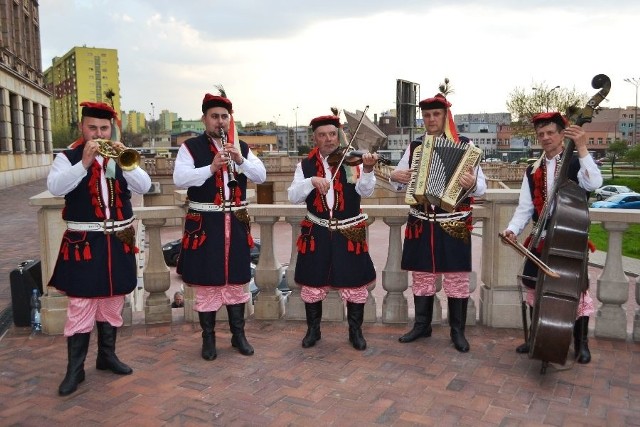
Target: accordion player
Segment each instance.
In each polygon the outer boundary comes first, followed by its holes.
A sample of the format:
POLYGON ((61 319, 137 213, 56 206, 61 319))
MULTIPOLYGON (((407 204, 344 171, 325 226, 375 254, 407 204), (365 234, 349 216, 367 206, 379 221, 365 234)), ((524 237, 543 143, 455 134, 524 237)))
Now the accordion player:
POLYGON ((423 143, 414 149, 411 166, 412 174, 406 192, 405 203, 412 205, 428 203, 438 207, 448 212, 453 212, 459 203, 466 198, 470 191, 463 189, 459 182, 460 176, 470 169, 478 166, 483 151, 471 143, 461 143, 442 137, 435 137, 431 135, 425 135, 423 143))

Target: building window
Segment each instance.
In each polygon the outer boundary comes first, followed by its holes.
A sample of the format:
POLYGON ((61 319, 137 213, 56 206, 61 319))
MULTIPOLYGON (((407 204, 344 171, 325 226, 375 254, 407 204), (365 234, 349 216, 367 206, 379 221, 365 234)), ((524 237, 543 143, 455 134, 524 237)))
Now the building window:
POLYGON ((593 145, 594 143, 594 138, 589 138, 588 143, 589 145, 593 145))
POLYGON ((598 138, 598 145, 602 145, 603 143, 603 138, 598 138))

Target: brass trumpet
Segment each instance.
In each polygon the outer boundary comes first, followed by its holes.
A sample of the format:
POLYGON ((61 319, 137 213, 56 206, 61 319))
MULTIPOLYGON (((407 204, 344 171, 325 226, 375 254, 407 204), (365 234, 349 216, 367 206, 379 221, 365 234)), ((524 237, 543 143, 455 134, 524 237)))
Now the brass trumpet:
POLYGON ((111 158, 115 159, 120 168, 125 171, 130 171, 139 166, 141 156, 137 150, 130 148, 120 149, 122 148, 116 148, 110 140, 102 139, 95 139, 94 141, 98 143, 98 150, 99 154, 106 158, 111 158))

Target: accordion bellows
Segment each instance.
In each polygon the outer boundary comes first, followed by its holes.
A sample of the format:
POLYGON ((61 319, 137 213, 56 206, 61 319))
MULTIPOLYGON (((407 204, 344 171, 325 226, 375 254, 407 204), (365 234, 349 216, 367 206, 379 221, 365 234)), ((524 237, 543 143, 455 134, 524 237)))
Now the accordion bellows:
POLYGON ((441 137, 434 137, 430 135, 425 135, 423 143, 414 150, 411 167, 412 173, 411 179, 408 185, 405 197, 405 203, 412 205, 428 203, 441 208, 448 212, 454 212, 457 206, 469 194, 459 184, 459 177, 471 168, 475 168, 480 162, 482 150, 471 143, 461 143, 441 137))

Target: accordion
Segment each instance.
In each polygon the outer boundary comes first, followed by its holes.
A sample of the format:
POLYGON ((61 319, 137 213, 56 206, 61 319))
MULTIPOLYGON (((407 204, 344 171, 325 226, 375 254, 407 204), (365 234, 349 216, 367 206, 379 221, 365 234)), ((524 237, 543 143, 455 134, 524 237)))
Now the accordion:
POLYGON ((461 143, 441 137, 434 137, 430 135, 425 135, 423 143, 414 149, 411 167, 412 173, 405 197, 405 203, 412 205, 421 204, 431 204, 449 212, 453 212, 461 201, 470 193, 464 190, 459 183, 459 177, 471 168, 475 168, 480 162, 482 150, 471 143, 461 143))

